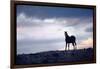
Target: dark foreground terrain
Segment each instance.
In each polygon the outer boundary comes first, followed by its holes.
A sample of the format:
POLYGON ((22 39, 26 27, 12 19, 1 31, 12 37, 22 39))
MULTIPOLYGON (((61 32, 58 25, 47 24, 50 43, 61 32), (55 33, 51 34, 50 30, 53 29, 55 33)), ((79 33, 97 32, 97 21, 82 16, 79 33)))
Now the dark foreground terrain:
POLYGON ((44 64, 55 63, 70 62, 86 61, 92 61, 93 59, 93 49, 92 48, 88 48, 88 49, 72 50, 64 52, 66 51, 53 51, 43 52, 32 54, 21 54, 16 56, 16 64, 18 65, 25 64, 23 65, 28 64, 44 64))

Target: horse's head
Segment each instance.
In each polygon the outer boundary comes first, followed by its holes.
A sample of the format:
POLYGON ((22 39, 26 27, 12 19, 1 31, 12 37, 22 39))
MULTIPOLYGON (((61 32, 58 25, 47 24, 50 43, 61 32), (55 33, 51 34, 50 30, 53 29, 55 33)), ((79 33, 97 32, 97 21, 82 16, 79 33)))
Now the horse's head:
POLYGON ((68 36, 68 34, 66 30, 65 32, 65 36, 68 36))

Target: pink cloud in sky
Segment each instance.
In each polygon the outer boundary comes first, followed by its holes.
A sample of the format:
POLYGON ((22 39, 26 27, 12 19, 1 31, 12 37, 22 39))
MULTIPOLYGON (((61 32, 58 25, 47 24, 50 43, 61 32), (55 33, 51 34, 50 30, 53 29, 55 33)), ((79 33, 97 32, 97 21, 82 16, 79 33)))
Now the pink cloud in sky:
POLYGON ((82 41, 81 42, 78 46, 78 48, 90 48, 91 47, 92 49, 93 45, 93 38, 89 38, 87 39, 86 39, 82 41))

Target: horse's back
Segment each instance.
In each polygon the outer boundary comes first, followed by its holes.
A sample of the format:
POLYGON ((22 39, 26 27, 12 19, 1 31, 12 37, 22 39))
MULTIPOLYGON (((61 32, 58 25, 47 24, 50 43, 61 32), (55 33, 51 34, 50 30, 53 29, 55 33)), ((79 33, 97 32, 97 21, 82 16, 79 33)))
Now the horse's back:
POLYGON ((73 36, 70 36, 72 42, 75 42, 76 41, 76 37, 72 35, 73 36))

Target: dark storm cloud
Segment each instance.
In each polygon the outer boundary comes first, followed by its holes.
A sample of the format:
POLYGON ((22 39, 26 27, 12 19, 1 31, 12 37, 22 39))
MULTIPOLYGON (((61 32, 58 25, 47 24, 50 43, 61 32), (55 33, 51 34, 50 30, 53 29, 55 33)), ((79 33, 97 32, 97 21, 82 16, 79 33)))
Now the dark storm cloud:
POLYGON ((31 6, 27 5, 17 5, 17 15, 22 12, 23 12, 29 16, 34 16, 38 17, 42 18, 40 17, 44 18, 48 18, 51 17, 49 18, 54 17, 82 17, 86 18, 87 17, 91 17, 92 15, 92 11, 94 10, 90 9, 85 9, 81 8, 83 9, 79 8, 69 8, 65 7, 67 8, 59 7, 49 7, 45 6, 47 7, 43 6, 33 6, 29 5, 31 6))
MULTIPOLYGON (((38 25, 39 26, 40 24, 40 27, 42 23, 43 24, 45 19, 60 18, 64 18, 66 22, 67 21, 69 22, 63 25, 66 26, 72 26, 80 24, 80 22, 88 23, 86 22, 88 21, 84 22, 84 20, 90 20, 91 16, 93 16, 92 11, 94 10, 88 9, 74 8, 64 8, 60 7, 62 8, 58 7, 52 7, 38 6, 33 6, 29 5, 31 6, 27 5, 17 5, 17 26, 29 26, 27 27, 32 26, 38 25), (23 13, 26 15, 22 15, 20 16, 21 13, 23 13)), ((59 22, 61 20, 62 21, 64 20, 58 19, 56 21, 58 20, 59 22)))
POLYGON ((24 13, 20 13, 17 17, 17 27, 33 27, 31 26, 36 27, 36 26, 40 27, 45 25, 49 25, 54 24, 59 25, 63 27, 74 26, 84 25, 85 24, 92 23, 92 17, 85 18, 83 17, 78 17, 80 18, 76 17, 68 17, 70 18, 66 17, 62 17, 52 18, 44 18, 44 19, 36 17, 27 17, 29 16, 24 13))

